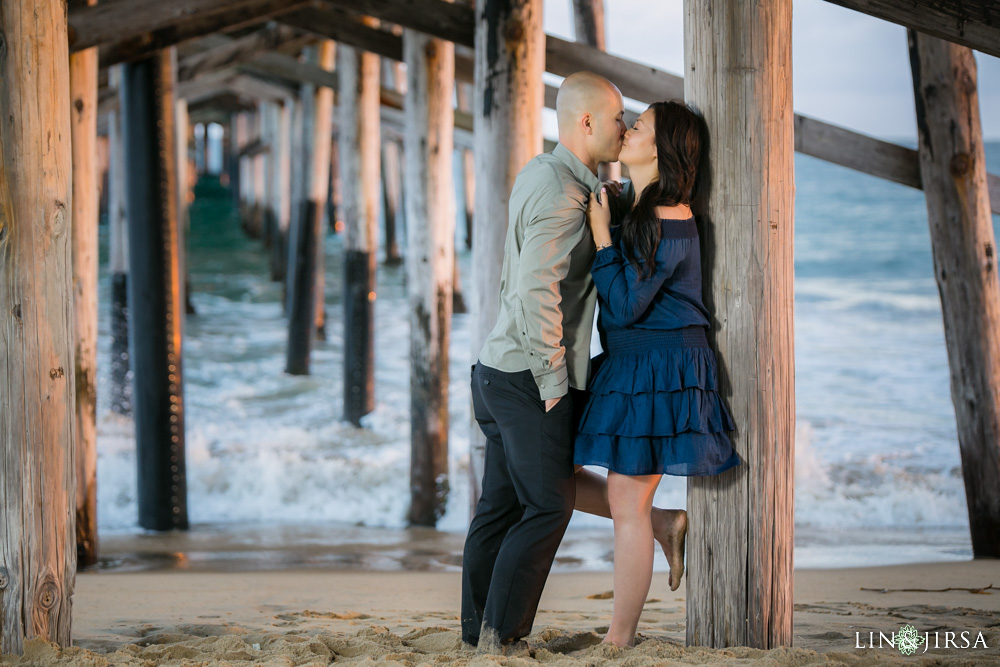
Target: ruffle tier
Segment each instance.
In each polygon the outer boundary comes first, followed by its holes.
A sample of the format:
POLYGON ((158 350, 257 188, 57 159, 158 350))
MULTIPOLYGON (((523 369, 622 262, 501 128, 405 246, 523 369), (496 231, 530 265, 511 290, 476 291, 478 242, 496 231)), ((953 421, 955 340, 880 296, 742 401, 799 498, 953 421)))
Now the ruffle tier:
POLYGON ((623 474, 715 475, 740 463, 726 432, 735 430, 735 424, 717 389, 717 362, 710 347, 685 346, 643 350, 628 354, 608 354, 595 361, 596 372, 589 388, 590 394, 582 411, 575 447, 575 464, 598 465, 623 474))

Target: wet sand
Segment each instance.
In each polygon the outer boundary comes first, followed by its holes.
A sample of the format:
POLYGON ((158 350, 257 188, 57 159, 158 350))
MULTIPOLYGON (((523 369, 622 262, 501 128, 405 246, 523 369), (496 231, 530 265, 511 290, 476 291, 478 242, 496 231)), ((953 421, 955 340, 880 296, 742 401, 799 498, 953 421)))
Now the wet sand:
POLYGON ((665 573, 657 573, 639 626, 640 644, 630 650, 598 645, 612 614, 611 572, 560 572, 550 576, 526 653, 509 657, 478 656, 461 645, 458 614, 460 579, 459 572, 314 570, 221 572, 185 570, 182 555, 169 570, 127 572, 102 570, 79 573, 74 600, 74 648, 60 650, 38 641, 29 644, 23 658, 5 657, 3 664, 128 665, 268 665, 385 664, 528 665, 547 663, 571 666, 699 664, 909 664, 1000 665, 1000 591, 880 592, 884 589, 978 589, 1000 584, 1000 561, 973 561, 830 570, 802 570, 795 573, 794 647, 769 650, 685 648, 685 587, 671 594, 665 573), (932 648, 908 658, 892 647, 856 649, 858 638, 867 646, 870 632, 891 634, 907 623, 930 635, 932 648), (981 633, 988 648, 944 648, 945 632, 955 632, 959 647, 963 630, 974 643, 981 633), (941 648, 933 648, 936 631, 941 648))

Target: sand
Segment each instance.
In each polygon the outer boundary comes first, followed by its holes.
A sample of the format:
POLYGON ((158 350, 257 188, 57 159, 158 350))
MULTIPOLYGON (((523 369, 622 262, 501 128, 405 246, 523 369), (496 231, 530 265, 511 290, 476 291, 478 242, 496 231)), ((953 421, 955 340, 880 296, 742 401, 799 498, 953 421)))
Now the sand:
POLYGON ((611 573, 569 573, 550 576, 526 653, 511 657, 479 656, 461 646, 458 615, 460 576, 457 572, 286 571, 274 572, 192 572, 182 569, 141 573, 87 572, 78 574, 74 605, 74 648, 61 649, 36 639, 28 643, 23 657, 5 656, 0 663, 15 665, 273 665, 382 664, 411 666, 421 664, 491 665, 628 666, 685 664, 780 665, 845 664, 849 665, 910 664, 1000 665, 1000 591, 880 592, 884 589, 977 589, 1000 584, 1000 561, 976 561, 795 572, 794 647, 765 651, 746 648, 714 649, 684 646, 685 586, 671 594, 665 574, 655 574, 650 598, 640 621, 638 646, 625 650, 598 644, 612 614, 611 573), (857 649, 857 631, 867 646, 870 632, 894 633, 906 622, 930 634, 932 649, 907 657, 891 646, 857 649), (945 632, 955 632, 959 647, 963 630, 974 644, 981 634, 988 648, 944 648, 945 632), (936 631, 940 648, 933 648, 936 631))

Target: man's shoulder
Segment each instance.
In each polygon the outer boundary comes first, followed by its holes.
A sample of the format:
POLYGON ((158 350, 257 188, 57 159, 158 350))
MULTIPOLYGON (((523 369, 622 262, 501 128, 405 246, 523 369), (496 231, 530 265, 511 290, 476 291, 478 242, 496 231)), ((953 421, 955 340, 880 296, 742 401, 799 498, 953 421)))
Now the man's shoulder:
POLYGON ((536 194, 553 197, 576 200, 580 194, 587 192, 587 187, 576 178, 568 167, 561 160, 549 153, 542 153, 531 159, 521 170, 515 180, 512 196, 520 195, 526 197, 536 194))

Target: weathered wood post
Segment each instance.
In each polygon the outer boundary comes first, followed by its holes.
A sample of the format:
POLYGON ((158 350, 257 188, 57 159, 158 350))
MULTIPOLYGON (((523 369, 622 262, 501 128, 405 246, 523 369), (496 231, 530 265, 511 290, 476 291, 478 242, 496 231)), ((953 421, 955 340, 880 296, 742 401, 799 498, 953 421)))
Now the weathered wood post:
MULTIPOLYGON (((289 320, 288 341, 286 348, 286 372, 295 375, 309 375, 310 355, 314 336, 317 244, 315 223, 316 211, 312 209, 312 194, 313 158, 316 117, 316 85, 305 82, 300 88, 301 123, 297 123, 293 131, 301 135, 300 148, 293 156, 293 160, 297 161, 298 181, 293 197, 294 212, 289 238, 289 254, 287 306, 289 320)), ((305 62, 313 63, 317 62, 317 50, 314 45, 302 49, 305 62)))
MULTIPOLYGON (((374 314, 380 159, 380 100, 378 55, 341 45, 338 51, 338 67, 339 155, 342 172, 351 176, 343 181, 343 202, 345 229, 344 334, 344 419, 359 427, 361 417, 374 410, 374 314)), ((377 26, 377 22, 367 17, 363 21, 371 27, 377 26)))
MULTIPOLYGON (((128 339, 129 335, 128 288, 127 180, 121 108, 109 113, 108 122, 109 144, 109 258, 111 313, 110 321, 111 339, 111 357, 109 365, 109 375, 112 412, 125 416, 131 416, 133 387, 128 339)), ((109 67, 109 85, 120 93, 121 65, 109 67)))
POLYGON ((285 247, 282 236, 282 230, 279 224, 279 209, 282 195, 281 188, 282 183, 281 168, 283 138, 281 132, 282 105, 277 102, 264 102, 262 110, 264 116, 265 138, 269 149, 266 161, 265 187, 266 187, 265 199, 267 203, 264 216, 266 233, 265 244, 269 250, 269 267, 272 280, 279 280, 281 276, 279 266, 285 247))
MULTIPOLYGON (((605 52, 606 50, 604 11, 604 0, 573 0, 574 21, 576 41, 584 43, 605 52)), ((599 179, 604 180, 619 180, 621 176, 621 166, 619 162, 612 163, 600 163, 599 168, 599 179)))
POLYGON ((260 149, 263 142, 263 120, 262 101, 258 103, 252 114, 252 136, 251 140, 257 147, 257 151, 250 160, 252 178, 251 197, 252 201, 251 216, 251 227, 255 238, 264 238, 264 210, 266 206, 265 162, 266 154, 260 149))
POLYGON ((278 115, 277 122, 275 168, 276 172, 273 176, 273 206, 275 218, 275 235, 272 241, 272 279, 276 281, 285 281, 287 271, 289 227, 291 218, 291 155, 292 133, 292 112, 294 101, 290 98, 285 98, 277 110, 278 115))
POLYGON ((940 294, 951 377, 951 392, 955 410, 974 557, 979 558, 1000 558, 1000 286, 997 275, 997 253, 990 208, 977 88, 977 68, 971 49, 908 29, 908 38, 918 126, 920 166, 928 213, 936 280, 940 294))
MULTIPOLYGON (((186 240, 189 234, 188 200, 190 180, 194 175, 188 160, 191 131, 186 98, 174 98, 174 105, 176 152, 176 191, 178 224, 177 229, 177 238, 179 271, 181 278, 181 302, 184 307, 184 313, 194 313, 194 309, 189 300, 189 288, 190 282, 187 261, 187 245, 186 240)), ((181 317, 181 330, 183 334, 184 317, 181 317)))
POLYGON ((452 168, 453 158, 454 115, 451 102, 454 84, 454 44, 407 28, 403 34, 404 59, 407 67, 407 87, 405 101, 405 201, 407 213, 407 266, 411 338, 410 361, 411 461, 410 478, 411 500, 409 520, 412 524, 433 526, 444 512, 448 490, 448 427, 449 348, 452 310, 452 282, 454 273, 455 193, 452 168))
POLYGON ((170 49, 148 58, 123 65, 120 89, 125 139, 125 161, 128 174, 129 296, 130 329, 135 391, 133 395, 137 448, 139 524, 151 530, 186 529, 188 524, 186 497, 182 349, 183 295, 180 259, 180 236, 176 192, 177 175, 173 93, 176 51, 170 49))
POLYGON ((243 140, 241 136, 241 114, 233 111, 230 115, 230 120, 227 133, 229 149, 227 159, 227 169, 229 177, 229 186, 231 190, 234 205, 238 211, 240 210, 242 190, 241 178, 242 174, 242 162, 240 158, 241 144, 243 140))
MULTIPOLYGON (((327 87, 321 87, 316 90, 315 112, 316 116, 313 139, 314 148, 313 153, 310 202, 312 202, 312 215, 315 226, 316 252, 314 327, 316 337, 324 342, 327 338, 326 324, 325 279, 325 251, 326 225, 324 225, 324 216, 330 188, 331 150, 334 107, 334 89, 327 87)), ((318 64, 322 68, 332 72, 336 62, 336 43, 331 40, 323 40, 318 47, 318 64)))
POLYGON ((298 252, 298 236, 299 224, 297 220, 301 211, 300 203, 305 194, 304 163, 301 157, 305 140, 302 126, 305 118, 301 96, 290 98, 290 186, 286 191, 289 202, 289 224, 286 236, 286 248, 285 275, 283 297, 285 314, 290 317, 291 309, 291 295, 295 289, 296 274, 295 273, 296 259, 298 252))
POLYGON ((250 206, 250 191, 252 187, 252 173, 250 160, 243 153, 250 140, 250 111, 237 112, 236 119, 235 136, 236 152, 238 163, 238 189, 237 193, 238 209, 241 225, 245 232, 249 232, 250 206))
MULTIPOLYGON (((474 222, 475 198, 475 167, 473 150, 464 147, 461 151, 462 159, 462 171, 463 201, 466 226, 465 243, 467 249, 472 249, 472 237, 474 222)), ((473 85, 468 83, 460 82, 456 84, 456 98, 458 110, 472 114, 472 107, 473 85)))
MULTIPOLYGON (((308 374, 313 335, 325 336, 325 324, 322 277, 324 252, 323 214, 328 187, 329 152, 332 123, 333 91, 325 87, 318 88, 312 84, 303 84, 301 93, 303 120, 301 130, 303 138, 302 152, 293 158, 302 161, 301 199, 297 201, 298 213, 294 219, 290 241, 293 288, 289 295, 289 338, 287 352, 286 372, 293 374, 308 374)), ((307 47, 308 58, 325 69, 332 70, 336 52, 334 42, 325 39, 318 47, 307 47)))
MULTIPOLYGON (((504 245, 507 229, 508 199, 516 174, 533 157, 542 151, 541 112, 544 105, 543 73, 545 60, 542 0, 517 0, 499 5, 483 0, 476 1, 474 120, 475 133, 474 144, 476 194, 472 256, 472 356, 476 359, 487 336, 496 323, 504 245)), ((477 424, 473 421, 471 425, 470 458, 470 485, 473 509, 480 495, 485 441, 477 424)))
POLYGON ((721 390, 739 428, 731 436, 744 464, 719 476, 688 479, 687 644, 717 647, 743 645, 764 649, 792 643, 793 472, 794 440, 793 254, 794 198, 791 27, 792 0, 762 0, 751 4, 737 0, 688 0, 685 6, 685 97, 704 117, 709 136, 707 150, 703 151, 702 185, 708 185, 694 205, 703 239, 706 301, 713 318, 713 341, 719 353, 721 390))
POLYGON ((31 3, 4 3, 0 15, 0 109, 3 124, 0 141, 2 183, 0 194, 0 305, 5 331, 0 337, 0 374, 4 389, 0 399, 0 639, 0 653, 21 654, 25 639, 40 637, 67 647, 71 644, 72 603, 77 556, 73 517, 76 509, 74 340, 71 237, 72 183, 71 109, 66 4, 56 0, 41 0, 31 3))
MULTIPOLYGON (((404 209, 401 177, 403 169, 401 157, 401 148, 396 133, 383 129, 381 164, 383 201, 385 264, 389 266, 397 266, 404 261, 400 253, 397 235, 398 222, 402 222, 404 209)), ((382 73, 384 86, 399 93, 406 93, 404 64, 387 58, 382 58, 382 73)))
MULTIPOLYGON (((98 549, 96 486, 97 448, 96 406, 98 299, 98 226, 99 214, 96 142, 97 131, 98 55, 96 47, 70 54, 70 81, 72 145, 72 264, 75 330, 76 426, 76 536, 78 565, 89 566, 97 563, 98 549)), ((97 0, 86 0, 83 5, 95 5, 97 0)))
POLYGON ((343 197, 342 192, 343 188, 340 170, 338 129, 334 128, 334 132, 331 138, 331 152, 330 181, 328 207, 330 228, 333 233, 338 234, 343 231, 342 207, 343 197))

